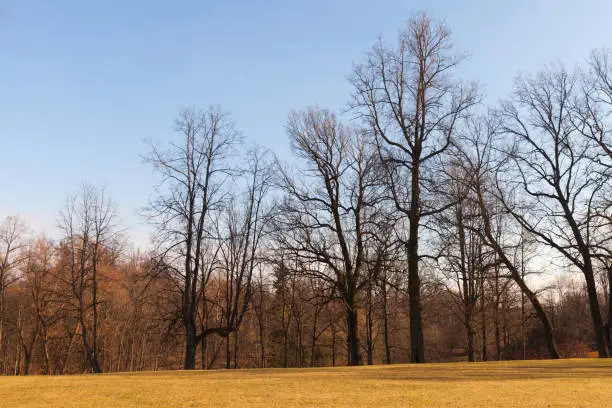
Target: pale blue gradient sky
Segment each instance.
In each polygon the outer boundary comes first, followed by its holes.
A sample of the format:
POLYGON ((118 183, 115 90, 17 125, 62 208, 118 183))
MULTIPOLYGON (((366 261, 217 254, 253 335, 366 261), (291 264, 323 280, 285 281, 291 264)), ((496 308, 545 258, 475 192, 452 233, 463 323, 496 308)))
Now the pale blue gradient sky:
POLYGON ((239 129, 251 140, 286 155, 289 151, 283 125, 288 111, 315 104, 340 110, 346 105, 351 89, 345 78, 379 36, 391 42, 412 12, 425 10, 437 19, 444 19, 452 30, 456 51, 472 55, 460 68, 460 77, 480 82, 490 104, 505 96, 518 72, 533 72, 547 63, 559 61, 570 67, 583 61, 592 48, 612 47, 612 2, 601 0, 394 1, 388 0, 233 1, 75 0, 0 0, 0 216, 19 213, 28 221, 32 229, 53 234, 58 210, 62 207, 66 193, 75 190, 82 180, 105 185, 119 206, 122 220, 139 246, 146 243, 146 229, 133 211, 145 204, 156 180, 139 156, 147 151, 144 138, 163 141, 172 137, 173 120, 181 106, 218 104, 231 113, 239 129))

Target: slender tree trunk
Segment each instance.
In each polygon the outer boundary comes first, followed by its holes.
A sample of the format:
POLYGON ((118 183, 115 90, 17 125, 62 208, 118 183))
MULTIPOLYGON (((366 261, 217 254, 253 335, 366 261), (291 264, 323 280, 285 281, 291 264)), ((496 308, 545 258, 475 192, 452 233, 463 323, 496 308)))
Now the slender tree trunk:
POLYGON ((21 370, 21 362, 22 358, 21 353, 21 348, 17 343, 16 345, 16 356, 14 368, 14 375, 16 376, 20 374, 21 370))
POLYGON ((295 355, 294 357, 295 361, 295 365, 299 367, 303 367, 303 347, 302 334, 301 315, 301 311, 296 311, 298 312, 294 312, 295 322, 295 328, 296 342, 295 355))
POLYGON ((264 332, 264 328, 263 321, 260 321, 259 328, 260 351, 260 367, 262 368, 266 368, 266 357, 264 332))
POLYGON ((367 365, 373 365, 373 316, 372 293, 372 289, 371 284, 368 285, 367 298, 366 323, 367 361, 367 365))
MULTIPOLYGON (((264 297, 263 282, 259 289, 259 310, 256 314, 257 316, 259 341, 260 347, 260 368, 265 368, 266 366, 265 339, 264 336, 265 336, 264 317, 265 314, 264 309, 264 297)), ((262 280, 261 277, 261 270, 260 273, 260 280, 262 280)))
POLYGON ((207 345, 207 336, 202 336, 201 343, 201 369, 204 370, 207 368, 207 350, 208 352, 207 345))
POLYGON ((526 344, 525 311, 525 295, 523 291, 521 291, 521 332, 523 359, 524 361, 526 358, 526 344))
POLYGON ((484 285, 484 274, 481 274, 480 284, 481 300, 481 314, 482 336, 482 361, 488 361, 487 344, 486 317, 486 313, 484 285))
POLYGON ((7 368, 8 366, 7 361, 7 356, 5 343, 4 330, 5 308, 5 300, 4 277, 3 271, 0 275, 0 356, 2 365, 1 369, 4 374, 8 374, 7 368))
MULTIPOLYGON (((612 350, 612 263, 607 266, 608 290, 608 294, 607 309, 608 307, 607 316, 607 324, 606 331, 608 347, 608 350, 612 350)), ((612 353, 610 353, 610 357, 612 357, 612 353)))
MULTIPOLYGON (((129 354, 129 371, 131 372, 135 371, 136 361, 136 334, 134 331, 131 336, 129 354)), ((122 337, 122 342, 123 340, 123 335, 122 337)))
POLYGON ((283 342, 283 366, 284 368, 288 368, 288 331, 286 327, 283 333, 284 337, 283 342))
POLYGON ((48 329, 43 326, 41 338, 40 350, 43 358, 42 373, 46 375, 50 375, 54 372, 51 367, 49 352, 48 345, 48 329))
POLYGON ((473 242, 470 239, 469 249, 467 243, 465 231, 463 201, 457 205, 455 212, 458 237, 458 241, 460 256, 460 277, 462 289, 462 294, 464 318, 464 324, 466 329, 467 349, 467 356, 468 362, 474 362, 474 344, 473 317, 476 299, 474 281, 475 278, 474 273, 475 267, 474 262, 470 262, 471 257, 468 257, 467 252, 472 253, 473 242))
POLYGON ((386 282, 384 282, 382 286, 383 288, 382 295, 383 293, 383 332, 385 351, 385 364, 391 364, 391 356, 389 334, 388 311, 388 302, 387 295, 386 282))
POLYGON ((239 366, 238 360, 239 338, 239 333, 237 328, 234 332, 234 367, 232 368, 237 369, 239 366))
POLYGON ((226 369, 230 369, 231 367, 231 350, 230 345, 231 335, 228 335, 226 338, 226 360, 225 367, 226 369))
POLYGON ((336 329, 334 324, 332 323, 331 327, 332 331, 332 367, 335 367, 336 365, 336 329))
POLYGON ((313 325, 311 335, 311 344, 310 363, 310 367, 315 367, 316 363, 316 349, 317 331, 317 327, 319 311, 320 311, 318 307, 315 306, 315 309, 313 321, 313 325))
POLYGON ((77 321, 74 331, 70 339, 67 350, 64 357, 60 370, 60 374, 64 374, 66 372, 67 364, 68 364, 72 349, 72 346, 77 335, 79 330, 80 323, 81 322, 77 321))
POLYGON ((208 363, 207 368, 209 369, 213 368, 220 354, 221 350, 223 347, 224 342, 219 342, 221 343, 217 348, 217 343, 218 339, 216 337, 212 337, 212 349, 214 352, 209 362, 208 363))
POLYGON ((146 360, 147 362, 146 353, 147 349, 146 344, 146 340, 144 335, 141 335, 141 346, 140 351, 141 349, 140 358, 140 366, 139 371, 144 371, 146 360))
MULTIPOLYGON (((205 288, 204 278, 202 278, 203 281, 201 285, 202 297, 202 313, 201 330, 203 334, 207 328, 208 316, 208 307, 206 295, 204 288, 205 288)), ((206 369, 207 343, 207 336, 202 335, 201 342, 201 368, 202 370, 206 369)))
POLYGON ((499 317, 499 303, 496 302, 494 310, 494 332, 495 338, 496 352, 497 360, 500 361, 502 360, 502 351, 500 326, 499 317))
POLYGON ((83 315, 85 313, 81 307, 80 314, 80 319, 81 333, 83 341, 84 348, 87 356, 87 359, 90 364, 91 368, 94 373, 101 373, 102 371, 98 361, 94 356, 93 350, 89 342, 88 338, 88 334, 83 315))
POLYGON ((92 334, 92 347, 93 359, 97 368, 96 372, 102 372, 98 356, 98 322, 97 287, 97 243, 96 245, 95 252, 93 261, 92 276, 92 305, 93 311, 92 334))

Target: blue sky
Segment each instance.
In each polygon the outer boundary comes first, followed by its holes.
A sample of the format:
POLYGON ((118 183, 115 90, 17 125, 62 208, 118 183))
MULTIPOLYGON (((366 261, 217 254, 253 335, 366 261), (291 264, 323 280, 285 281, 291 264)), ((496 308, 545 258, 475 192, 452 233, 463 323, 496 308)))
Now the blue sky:
POLYGON ((511 89, 513 79, 520 72, 532 72, 556 60, 570 67, 583 61, 592 48, 612 47, 612 2, 603 0, 391 1, 340 0, 280 1, 154 1, 0 0, 0 217, 20 213, 34 230, 53 234, 58 210, 62 207, 66 193, 76 190, 82 181, 105 185, 119 207, 121 218, 137 245, 145 245, 147 231, 134 211, 146 204, 156 180, 139 156, 147 152, 146 138, 162 142, 171 138, 174 118, 182 106, 220 104, 231 116, 247 138, 286 156, 290 148, 283 129, 288 111, 316 104, 334 109, 343 109, 351 90, 346 78, 354 62, 359 62, 380 34, 389 43, 414 11, 428 11, 433 17, 445 20, 452 31, 456 51, 471 54, 458 73, 463 79, 479 81, 489 103, 494 103, 511 89))

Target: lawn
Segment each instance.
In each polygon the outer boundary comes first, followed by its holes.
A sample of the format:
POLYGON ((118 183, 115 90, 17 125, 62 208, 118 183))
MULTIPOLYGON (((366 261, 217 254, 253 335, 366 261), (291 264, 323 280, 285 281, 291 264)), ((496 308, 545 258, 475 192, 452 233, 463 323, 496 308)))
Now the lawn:
POLYGON ((0 378, 0 407, 198 407, 227 406, 244 407, 356 407, 502 407, 604 407, 612 405, 612 360, 577 359, 556 361, 531 361, 378 366, 350 368, 282 369, 222 371, 163 372, 45 377, 41 376, 0 378))

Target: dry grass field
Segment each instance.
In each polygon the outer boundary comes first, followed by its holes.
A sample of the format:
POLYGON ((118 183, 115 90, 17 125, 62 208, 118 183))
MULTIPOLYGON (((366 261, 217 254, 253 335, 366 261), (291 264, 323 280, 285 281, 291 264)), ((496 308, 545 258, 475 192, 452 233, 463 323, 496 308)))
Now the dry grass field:
POLYGON ((46 377, 40 376, 0 378, 0 406, 5 407, 265 407, 471 407, 601 407, 612 406, 612 360, 576 359, 578 360, 510 362, 429 364, 423 365, 403 365, 343 368, 242 370, 230 371, 160 372, 46 377))

